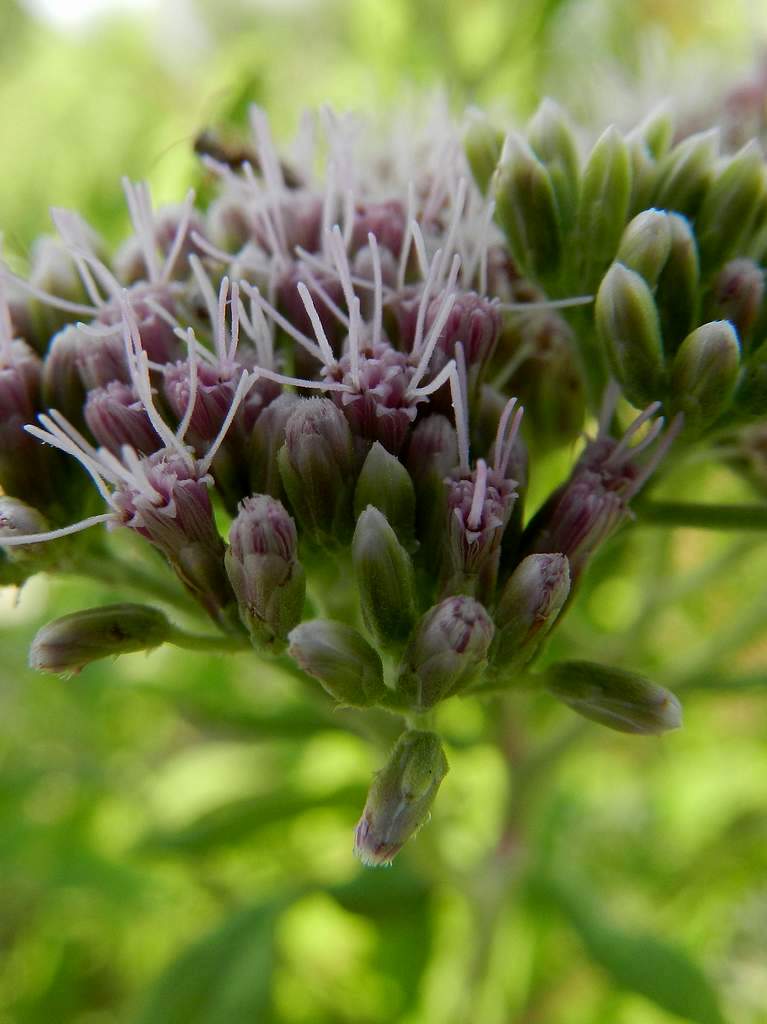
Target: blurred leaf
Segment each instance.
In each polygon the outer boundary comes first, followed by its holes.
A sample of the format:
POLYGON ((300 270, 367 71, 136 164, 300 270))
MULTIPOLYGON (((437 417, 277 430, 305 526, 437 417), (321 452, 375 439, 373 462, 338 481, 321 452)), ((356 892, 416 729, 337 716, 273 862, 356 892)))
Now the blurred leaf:
POLYGON ((231 916, 224 924, 189 947, 164 971, 150 993, 144 1009, 137 1018, 137 1024, 237 1024, 264 1020, 271 1004, 270 982, 273 958, 273 933, 275 921, 284 903, 276 902, 243 910, 231 916))
POLYGON ((323 808, 351 809, 357 813, 364 805, 366 790, 360 786, 348 786, 323 795, 279 791, 258 796, 241 798, 222 805, 202 815, 185 827, 174 831, 160 831, 148 834, 140 843, 139 850, 152 853, 179 852, 188 853, 205 853, 218 847, 242 841, 261 829, 293 818, 302 813, 323 808))
POLYGON ((536 888, 564 914, 581 939, 592 960, 604 969, 617 986, 642 995, 663 1009, 696 1024, 725 1024, 717 994, 701 969, 683 950, 651 934, 626 931, 604 919, 596 903, 580 884, 560 879, 548 878, 536 888))

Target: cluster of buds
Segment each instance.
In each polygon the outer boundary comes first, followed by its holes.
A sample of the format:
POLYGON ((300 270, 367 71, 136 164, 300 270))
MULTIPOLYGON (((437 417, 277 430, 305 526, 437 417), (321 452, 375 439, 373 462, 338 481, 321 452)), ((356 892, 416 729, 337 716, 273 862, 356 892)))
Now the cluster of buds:
MULTIPOLYGON (((356 835, 356 851, 367 864, 387 863, 425 821, 448 767, 434 713, 455 695, 484 697, 531 682, 585 716, 622 731, 657 734, 680 725, 679 704, 665 690, 624 670, 570 661, 535 674, 533 666, 597 550, 632 517, 631 501, 664 461, 676 435, 698 440, 721 423, 765 416, 767 349, 760 344, 767 200, 762 161, 751 148, 717 163, 714 139, 704 134, 671 147, 671 126, 659 116, 625 137, 610 128, 583 163, 563 112, 547 101, 523 134, 502 135, 474 114, 464 142, 452 124, 433 125, 401 161, 370 161, 355 152, 356 126, 325 112, 325 164, 310 150, 304 132, 291 158, 278 156, 263 112, 252 109, 252 144, 230 153, 209 136, 198 146, 217 191, 207 210, 196 210, 191 193, 180 207, 154 211, 147 186, 124 183, 133 233, 111 261, 94 231, 72 212, 53 211, 60 240, 37 249, 28 275, 0 275, 0 582, 18 584, 36 571, 70 571, 111 550, 89 526, 126 530, 158 551, 185 591, 217 627, 223 646, 251 646, 260 657, 298 671, 343 706, 382 709, 405 720, 405 730, 373 783, 356 835), (573 444, 589 415, 599 418, 565 481, 534 510, 525 504, 539 451, 573 444)), ((42 671, 73 674, 95 659, 180 641, 165 614, 142 604, 77 611, 43 628, 32 646, 31 664, 42 671)))

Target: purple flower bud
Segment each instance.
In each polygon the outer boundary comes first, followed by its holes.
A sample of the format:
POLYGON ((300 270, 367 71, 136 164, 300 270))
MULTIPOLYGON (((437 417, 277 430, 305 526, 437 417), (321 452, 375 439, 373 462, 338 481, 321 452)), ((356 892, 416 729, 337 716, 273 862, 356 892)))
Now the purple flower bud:
POLYGON ((447 534, 444 553, 445 564, 443 593, 468 593, 488 601, 494 592, 503 534, 509 521, 517 495, 515 481, 505 478, 496 469, 488 468, 484 460, 479 460, 476 469, 469 473, 455 472, 447 482, 447 534))
POLYGON ((40 387, 42 365, 40 359, 24 341, 15 340, 0 344, 0 485, 6 493, 37 504, 48 492, 49 479, 42 469, 46 454, 24 429, 25 424, 30 423, 39 407, 40 387))
POLYGON ((709 299, 706 320, 729 320, 737 331, 739 339, 744 346, 754 325, 761 306, 764 294, 764 272, 760 266, 750 259, 735 259, 724 265, 715 277, 709 299))
POLYGON ((300 622, 305 594, 305 575, 297 557, 297 535, 294 522, 280 502, 267 495, 255 495, 243 500, 230 529, 230 547, 225 557, 226 570, 238 603, 240 616, 256 647, 277 652, 283 650, 289 632, 300 622))
MULTIPOLYGON (((294 263, 278 279, 276 286, 277 303, 280 311, 295 328, 310 337, 314 337, 314 329, 297 287, 300 282, 305 283, 327 338, 335 350, 339 347, 342 336, 341 326, 333 310, 327 303, 322 294, 311 281, 305 281, 305 274, 302 268, 294 263)), ((323 292, 338 306, 342 306, 344 301, 343 290, 340 282, 335 275, 317 273, 316 280, 323 292)), ((301 348, 294 352, 298 361, 294 370, 299 374, 316 371, 316 363, 301 348)))
MULTIPOLYGON (((142 348, 146 353, 150 361, 161 364, 172 362, 178 358, 181 346, 172 326, 166 319, 153 309, 149 302, 163 307, 168 314, 173 314, 175 306, 170 291, 152 286, 138 285, 130 289, 128 298, 129 304, 135 318, 142 348)), ((124 317, 123 307, 117 303, 104 306, 98 315, 98 322, 108 326, 114 325, 120 346, 124 346, 122 329, 124 317)), ((93 384, 87 381, 88 386, 97 386, 109 382, 102 379, 93 384)), ((123 379, 118 376, 111 379, 123 379)))
POLYGON ((164 449, 140 460, 133 484, 120 483, 113 496, 113 504, 121 512, 123 523, 146 538, 163 553, 183 583, 216 621, 226 625, 228 608, 232 603, 232 595, 224 569, 224 546, 215 524, 206 477, 200 477, 195 464, 177 453, 164 449))
POLYGON ((447 598, 429 610, 417 625, 403 657, 396 689, 409 703, 414 710, 421 711, 432 707, 440 701, 465 689, 475 682, 485 667, 494 633, 494 626, 484 607, 471 597, 461 595, 447 598))
POLYGON ((71 422, 76 426, 82 426, 83 421, 82 409, 86 394, 80 370, 80 344, 83 333, 79 327, 67 326, 57 333, 52 340, 43 364, 42 375, 42 396, 44 407, 57 409, 71 422))
POLYGON ((79 611, 50 622, 39 630, 31 646, 29 657, 30 667, 38 671, 70 676, 79 673, 85 666, 98 659, 153 648, 164 642, 170 634, 170 626, 165 616, 159 610, 139 604, 124 603, 79 611))
MULTIPOLYGON (((236 388, 236 375, 234 367, 231 373, 198 361, 195 402, 186 436, 190 444, 200 451, 204 450, 209 442, 216 437, 232 404, 236 388)), ((163 390, 169 406, 180 422, 187 412, 191 390, 190 370, 188 360, 165 366, 163 390)))
POLYGON ((354 480, 354 470, 351 434, 346 419, 331 400, 318 398, 303 399, 288 419, 285 430, 285 443, 279 453, 278 462, 283 484, 293 509, 305 528, 316 537, 332 541, 342 539, 351 524, 351 499, 354 480))
POLYGON ((551 666, 544 674, 545 685, 551 694, 585 717, 621 732, 646 735, 657 735, 679 728, 683 722, 681 704, 673 693, 634 673, 603 665, 585 662, 563 662, 551 666))
POLYGON ((494 615, 496 634, 493 657, 494 664, 508 672, 522 668, 532 660, 562 609, 570 590, 569 562, 563 554, 531 554, 519 564, 504 587, 494 615))
POLYGON ((355 207, 351 243, 351 249, 353 253, 368 244, 368 234, 372 233, 381 247, 398 257, 401 251, 407 225, 407 213, 405 207, 399 200, 392 199, 373 203, 360 203, 355 207))
POLYGON ((306 673, 319 680, 326 691, 340 704, 356 707, 366 707, 376 704, 387 692, 384 680, 381 658, 372 646, 353 628, 343 623, 329 620, 315 620, 298 625, 289 635, 289 654, 306 673))
POLYGON ((404 845, 428 820, 438 789, 449 768, 439 737, 433 733, 412 730, 402 734, 384 766, 374 777, 362 816, 355 832, 355 853, 366 866, 377 866, 388 864, 404 845))
MULTIPOLYGON (((473 291, 458 294, 438 339, 431 365, 433 373, 438 373, 456 354, 456 344, 461 343, 466 364, 470 391, 474 388, 488 362, 492 358, 501 330, 502 322, 497 300, 485 298, 473 291)), ((444 303, 444 295, 437 295, 429 304, 426 314, 425 329, 426 334, 437 318, 444 303)))
POLYGON ((344 412, 355 437, 371 441, 378 441, 389 451, 396 455, 402 447, 417 413, 417 402, 408 391, 413 372, 409 358, 386 343, 380 342, 367 352, 360 355, 357 377, 353 374, 350 356, 345 354, 339 361, 331 377, 350 386, 354 390, 333 392, 336 403, 344 412))
POLYGON ((432 476, 436 476, 441 480, 451 472, 458 463, 458 448, 455 428, 446 417, 440 414, 431 414, 419 421, 411 435, 407 453, 407 467, 417 486, 432 476))
POLYGON ((103 387, 89 391, 84 408, 85 422, 97 442, 119 456, 122 446, 127 445, 145 455, 151 454, 163 446, 151 422, 143 404, 131 387, 118 381, 113 381, 103 387))

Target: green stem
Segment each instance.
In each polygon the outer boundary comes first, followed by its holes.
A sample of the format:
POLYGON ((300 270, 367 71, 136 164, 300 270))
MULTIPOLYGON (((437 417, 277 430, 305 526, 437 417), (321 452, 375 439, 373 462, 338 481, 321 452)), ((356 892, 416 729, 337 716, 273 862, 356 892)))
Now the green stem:
POLYGON ((639 524, 721 530, 767 531, 767 506, 738 504, 715 505, 679 502, 646 501, 635 504, 639 524))
POLYGON ((139 564, 118 559, 111 554, 104 557, 85 556, 79 558, 69 566, 62 567, 62 571, 75 575, 80 575, 107 585, 139 591, 145 595, 165 602, 174 606, 186 613, 193 611, 198 615, 200 610, 197 604, 182 591, 172 579, 165 579, 147 570, 139 564))
POLYGON ((165 642, 184 649, 203 651, 220 651, 224 653, 233 653, 251 649, 250 643, 246 638, 229 634, 225 635, 199 635, 188 632, 172 625, 165 642))

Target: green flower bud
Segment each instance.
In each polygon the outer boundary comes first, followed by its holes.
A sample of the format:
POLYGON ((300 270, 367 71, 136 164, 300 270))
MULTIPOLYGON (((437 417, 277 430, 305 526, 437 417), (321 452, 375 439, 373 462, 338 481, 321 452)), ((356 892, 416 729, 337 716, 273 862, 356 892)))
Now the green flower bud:
POLYGON ((744 420, 755 419, 763 419, 767 405, 767 340, 753 352, 746 365, 735 394, 734 405, 738 418, 744 420))
POLYGON ((439 737, 434 733, 419 731, 407 731, 400 736, 386 764, 374 777, 363 813, 355 831, 355 853, 366 866, 388 865, 402 847, 428 820, 438 789, 449 768, 439 737))
POLYGON ((673 411, 684 413, 686 430, 693 435, 699 434, 714 423, 726 410, 733 398, 740 367, 740 347, 736 333, 730 322, 721 320, 705 324, 693 331, 680 346, 671 368, 671 405, 673 411))
POLYGON ((346 419, 331 399, 311 398, 302 400, 289 417, 285 429, 285 443, 279 452, 278 463, 284 487, 293 509, 303 526, 318 540, 334 542, 344 539, 350 525, 354 465, 351 433, 346 419))
POLYGON ((407 470, 398 459, 379 443, 375 441, 366 457, 357 482, 354 498, 354 510, 357 517, 369 506, 377 508, 384 514, 401 542, 409 551, 414 549, 416 498, 413 482, 407 470))
POLYGON ((30 648, 29 665, 35 670, 68 676, 79 673, 86 665, 102 658, 154 648, 169 639, 171 627, 163 613, 151 607, 130 603, 122 603, 79 611, 62 617, 47 624, 39 630, 30 648))
POLYGON ((520 669, 532 660, 562 609, 570 591, 570 578, 568 560, 564 554, 532 554, 525 558, 516 568, 502 591, 495 615, 496 634, 493 657, 494 664, 508 671, 520 669))
POLYGON ((650 287, 654 288, 670 254, 671 246, 671 231, 668 214, 661 210, 649 209, 642 212, 631 220, 624 231, 618 250, 616 259, 625 266, 641 275, 650 287))
POLYGON ((653 198, 653 206, 684 214, 691 218, 696 215, 708 187, 714 176, 714 166, 719 146, 719 133, 717 128, 690 136, 672 149, 660 163, 657 184, 653 198))
POLYGON ((553 100, 544 98, 530 122, 527 130, 528 140, 532 150, 547 170, 552 184, 563 229, 567 230, 574 222, 577 206, 579 186, 579 160, 575 136, 570 122, 564 110, 553 100))
POLYGON ((658 398, 663 384, 664 365, 658 312, 650 288, 639 274, 615 262, 604 278, 597 295, 595 313, 597 327, 608 356, 613 372, 631 403, 640 408, 658 398))
POLYGON ((477 184, 483 193, 487 192, 500 157, 503 144, 503 133, 496 129, 484 113, 472 108, 468 113, 464 142, 466 153, 472 173, 477 184))
POLYGON ((373 506, 369 506, 358 518, 352 544, 353 560, 363 618, 366 626, 378 644, 384 648, 395 647, 405 641, 416 618, 414 566, 406 550, 399 542, 385 515, 373 506))
POLYGON ((384 682, 382 662, 377 652, 355 629, 343 623, 330 620, 315 620, 298 625, 289 635, 289 654, 306 673, 319 680, 325 690, 341 704, 357 707, 367 707, 375 704, 388 692, 384 682))
POLYGON ((680 214, 670 213, 667 218, 670 231, 670 247, 668 257, 658 280, 655 295, 656 306, 659 312, 664 351, 667 359, 672 356, 697 321, 698 297, 700 275, 698 254, 696 241, 688 220, 680 214))
POLYGON ((696 221, 696 230, 702 265, 712 268, 735 253, 749 235, 752 223, 765 191, 765 170, 760 144, 753 139, 725 164, 707 190, 696 221))
POLYGON ((294 394, 285 392, 273 401, 259 414, 252 431, 250 441, 250 485, 252 493, 269 494, 276 498, 282 498, 284 493, 278 462, 278 454, 284 443, 287 423, 293 413, 301 404, 301 399, 294 394))
POLYGON ((484 607, 473 598, 462 595, 447 598, 429 610, 418 623, 402 659, 396 689, 410 704, 414 710, 421 711, 432 707, 440 701, 467 688, 477 680, 487 664, 488 654, 494 633, 494 626, 484 607))
POLYGON ((663 103, 650 112, 640 124, 630 132, 626 140, 630 142, 639 141, 645 146, 649 156, 658 161, 667 154, 672 141, 674 131, 673 118, 668 103, 663 103))
POLYGON ((240 617, 249 632, 255 646, 277 653, 284 649, 288 634, 301 620, 305 594, 305 573, 297 558, 297 535, 294 522, 280 502, 266 495, 256 495, 243 500, 230 529, 230 546, 225 555, 226 571, 237 600, 240 617))
POLYGON ((555 194, 549 173, 524 139, 516 134, 510 134, 506 139, 494 180, 497 219, 506 236, 513 255, 525 272, 536 278, 545 278, 556 272, 561 254, 561 227, 555 194))
POLYGON ((611 127, 604 132, 595 145, 584 168, 576 220, 575 241, 572 249, 575 261, 577 288, 587 290, 594 289, 615 255, 628 214, 631 189, 631 164, 628 148, 617 128, 611 127))
POLYGON ((680 727, 682 723, 682 709, 676 696, 664 688, 634 673, 594 663, 572 661, 553 665, 544 674, 545 685, 552 695, 583 716, 620 732, 649 735, 657 735, 680 727))
POLYGON ((760 266, 750 259, 735 259, 724 265, 715 277, 706 306, 706 320, 722 319, 730 321, 735 328, 744 350, 751 331, 757 319, 764 294, 764 272, 760 266))
POLYGON ((49 525, 44 515, 36 508, 10 496, 0 494, 0 547, 11 562, 20 561, 34 561, 39 565, 50 561, 51 552, 49 544, 32 543, 3 548, 3 537, 24 536, 37 533, 43 533, 49 530, 49 525))

